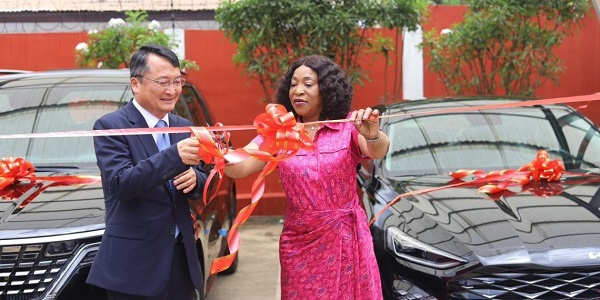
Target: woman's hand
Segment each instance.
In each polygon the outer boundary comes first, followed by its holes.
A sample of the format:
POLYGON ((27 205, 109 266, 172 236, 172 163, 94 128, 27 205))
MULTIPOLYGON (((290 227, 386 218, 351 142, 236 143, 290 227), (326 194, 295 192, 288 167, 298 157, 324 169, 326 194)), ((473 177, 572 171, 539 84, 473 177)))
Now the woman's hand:
POLYGON ((361 153, 373 159, 383 158, 386 154, 389 148, 390 141, 386 134, 379 130, 380 123, 379 112, 377 109, 366 108, 355 111, 350 115, 350 119, 352 120, 354 125, 360 134, 358 142, 361 153))
POLYGON ((363 136, 368 140, 373 140, 378 138, 379 134, 379 110, 368 107, 367 108, 354 111, 350 115, 349 119, 353 120, 353 124, 362 136, 363 136))

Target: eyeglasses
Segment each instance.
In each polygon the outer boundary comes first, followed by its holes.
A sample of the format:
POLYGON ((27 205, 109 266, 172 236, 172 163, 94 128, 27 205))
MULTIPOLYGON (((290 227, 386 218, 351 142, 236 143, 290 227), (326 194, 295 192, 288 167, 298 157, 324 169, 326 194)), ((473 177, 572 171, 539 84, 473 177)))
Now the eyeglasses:
POLYGON ((176 88, 180 87, 184 85, 186 80, 183 78, 178 78, 172 81, 167 79, 158 79, 160 80, 151 79, 141 76, 138 77, 141 78, 152 81, 161 87, 165 89, 167 89, 172 85, 176 88))

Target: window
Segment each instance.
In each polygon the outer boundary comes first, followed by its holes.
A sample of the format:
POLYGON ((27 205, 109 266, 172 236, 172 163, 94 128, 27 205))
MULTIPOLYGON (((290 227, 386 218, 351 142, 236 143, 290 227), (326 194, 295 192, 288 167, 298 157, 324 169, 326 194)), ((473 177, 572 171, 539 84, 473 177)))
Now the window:
MULTIPOLYGON (((116 110, 124 105, 131 95, 128 83, 120 84, 99 84, 90 80, 90 82, 71 84, 57 84, 38 86, 21 85, 20 87, 0 90, 0 104, 0 133, 5 134, 59 132, 91 130, 95 121, 102 115, 116 110)), ((36 166, 51 165, 86 167, 96 167, 96 161, 92 137, 58 137, 54 138, 16 139, 4 139, 0 145, 0 155, 25 158, 36 166)))
MULTIPOLYGON (((548 110, 532 107, 446 114, 417 116, 399 119, 390 124, 389 133, 391 144, 385 163, 386 170, 395 174, 448 174, 459 169, 479 169, 485 171, 508 169, 516 169, 534 159, 540 148, 548 151, 552 159, 559 158, 570 158, 564 143, 560 143, 563 133, 556 120, 548 110)), ((567 138, 571 153, 577 153, 585 136, 590 135, 590 145, 585 153, 584 159, 600 161, 598 153, 591 150, 600 147, 600 135, 583 119, 576 113, 569 123, 562 128, 567 138)), ((560 113, 560 108, 551 112, 560 113)))

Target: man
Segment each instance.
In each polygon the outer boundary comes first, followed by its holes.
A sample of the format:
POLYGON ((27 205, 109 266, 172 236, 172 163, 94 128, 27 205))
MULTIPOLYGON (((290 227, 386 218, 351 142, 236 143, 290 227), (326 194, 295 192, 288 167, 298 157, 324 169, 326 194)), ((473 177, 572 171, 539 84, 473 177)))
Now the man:
MULTIPOLYGON (((98 166, 101 171, 106 210, 106 229, 98 252, 88 277, 87 283, 107 289, 108 299, 192 299, 195 289, 203 291, 202 275, 196 250, 188 200, 201 198, 206 175, 198 166, 200 159, 198 155, 199 142, 186 133, 176 134, 166 134, 95 137, 94 142, 98 166)), ((179 61, 175 53, 165 47, 156 45, 147 45, 142 47, 132 56, 130 64, 130 80, 134 98, 122 109, 97 119, 94 130, 125 128, 142 128, 155 127, 158 123, 174 127, 191 126, 189 121, 171 114, 179 98, 185 81, 181 76, 179 61)))

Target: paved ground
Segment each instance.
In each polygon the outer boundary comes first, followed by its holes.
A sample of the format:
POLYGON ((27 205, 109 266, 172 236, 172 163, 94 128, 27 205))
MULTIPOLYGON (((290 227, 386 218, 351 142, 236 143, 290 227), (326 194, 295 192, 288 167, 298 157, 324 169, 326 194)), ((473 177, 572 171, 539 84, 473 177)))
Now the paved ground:
POLYGON ((237 299, 252 300, 280 300, 280 271, 278 253, 278 246, 279 238, 282 228, 282 217, 260 217, 256 216, 251 218, 239 227, 240 239, 239 264, 236 273, 229 275, 220 275, 215 281, 206 300, 233 300, 237 299))

